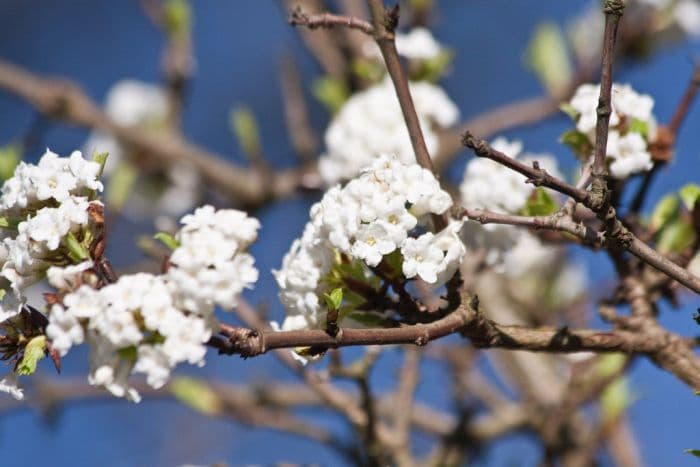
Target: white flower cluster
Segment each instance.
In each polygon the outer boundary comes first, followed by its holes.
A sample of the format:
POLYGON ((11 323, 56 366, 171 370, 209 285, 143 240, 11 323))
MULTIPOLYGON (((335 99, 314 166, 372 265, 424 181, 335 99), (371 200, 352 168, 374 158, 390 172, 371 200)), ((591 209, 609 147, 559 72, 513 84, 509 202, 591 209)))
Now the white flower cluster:
POLYGON ((6 226, 0 228, 0 286, 6 293, 0 307, 0 322, 19 313, 18 306, 21 302, 21 289, 39 280, 51 264, 64 263, 69 256, 64 242, 70 234, 76 239, 81 238, 88 233, 86 229, 90 221, 88 211, 91 205, 100 205, 99 201, 93 199, 103 187, 98 178, 100 167, 99 163, 83 159, 79 151, 74 152, 68 157, 61 157, 48 150, 36 165, 20 162, 11 178, 5 181, 0 198, 0 218, 6 226))
POLYGON ((326 193, 321 201, 311 208, 310 219, 301 238, 295 241, 283 261, 282 268, 273 272, 280 288, 280 297, 289 315, 283 325, 283 329, 314 327, 324 324, 324 306, 320 297, 325 290, 324 278, 332 268, 337 252, 370 267, 376 267, 385 256, 399 250, 402 256, 402 272, 407 279, 418 277, 436 287, 446 282, 454 273, 465 253, 465 249, 457 233, 462 223, 452 225, 435 235, 429 232, 414 238, 409 236, 423 215, 430 214, 442 214, 451 206, 452 200, 429 171, 415 164, 405 164, 393 156, 382 155, 369 167, 344 187, 335 186, 326 193))
MULTIPOLYGON (((340 181, 351 179, 381 154, 395 154, 403 163, 411 163, 415 158, 408 133, 395 91, 388 76, 384 81, 354 95, 346 102, 330 124, 325 134, 327 153, 322 156, 319 162, 319 171, 326 184, 330 186, 340 181)), ((410 89, 426 142, 430 154, 435 154, 439 148, 438 138, 433 126, 445 128, 455 124, 459 115, 458 109, 441 88, 426 82, 415 82, 410 84, 410 89)))
MULTIPOLYGON (((104 109, 107 116, 115 123, 122 126, 158 131, 165 128, 169 107, 166 91, 159 86, 135 80, 127 79, 115 83, 107 94, 104 109)), ((171 164, 165 171, 168 183, 159 194, 156 204, 152 202, 153 190, 147 190, 146 195, 137 190, 133 195, 138 196, 142 195, 151 198, 148 202, 132 203, 131 210, 146 210, 149 217, 154 211, 178 216, 195 205, 200 189, 200 177, 188 164, 171 164)), ((105 169, 105 175, 109 176, 125 156, 127 149, 110 134, 95 130, 84 144, 84 151, 89 154, 96 152, 108 152, 109 156, 105 169)), ((145 213, 136 211, 137 216, 145 213)))
MULTIPOLYGON (((406 33, 397 33, 395 39, 396 48, 399 55, 403 56, 410 60, 429 60, 435 58, 441 54, 444 50, 442 46, 433 36, 429 29, 422 27, 416 27, 406 33)), ((363 44, 364 54, 369 58, 381 59, 381 53, 375 41, 369 40, 363 44)))
POLYGON ((47 334, 56 350, 65 355, 71 347, 87 341, 91 347, 89 384, 103 386, 116 396, 139 400, 136 391, 129 387, 127 379, 132 372, 146 374, 148 384, 155 388, 163 386, 169 377, 171 369, 181 362, 203 365, 207 342, 218 327, 214 314, 215 305, 230 310, 235 306, 238 295, 258 279, 252 256, 245 251, 257 235, 258 221, 237 210, 215 210, 210 206, 204 206, 181 220, 183 226, 176 236, 181 245, 173 251, 168 271, 161 275, 141 273, 121 277, 117 282, 96 290, 86 285, 75 286, 81 282, 77 277, 91 266, 90 262, 64 269, 51 269, 48 273, 49 281, 57 288, 70 291, 60 304, 53 305, 49 315, 47 334))
MULTIPOLYGON (((612 112, 610 118, 610 128, 607 145, 607 156, 609 160, 609 167, 611 175, 618 179, 624 179, 635 173, 651 170, 653 163, 648 148, 649 143, 655 141, 657 124, 652 112, 654 101, 650 96, 636 93, 629 85, 612 84, 612 112)), ((583 84, 576 91, 569 103, 570 107, 576 112, 576 130, 588 138, 591 146, 595 145, 595 132, 597 117, 596 111, 601 86, 592 84, 583 84)))
MULTIPOLYGON (((464 241, 471 250, 485 250, 486 256, 485 261, 499 271, 514 277, 547 265, 557 253, 555 249, 545 246, 534 236, 527 231, 513 226, 497 224, 488 224, 482 225, 477 222, 467 222, 463 234, 464 241)), ((483 158, 475 158, 468 163, 460 186, 461 200, 463 206, 470 209, 482 209, 503 214, 518 214, 526 205, 536 188, 531 184, 526 183, 526 177, 492 160, 483 158)), ((537 161, 541 167, 553 176, 560 177, 555 158, 545 154, 521 154, 523 144, 517 141, 509 142, 504 138, 498 138, 490 144, 493 148, 511 157, 527 163, 537 161)))

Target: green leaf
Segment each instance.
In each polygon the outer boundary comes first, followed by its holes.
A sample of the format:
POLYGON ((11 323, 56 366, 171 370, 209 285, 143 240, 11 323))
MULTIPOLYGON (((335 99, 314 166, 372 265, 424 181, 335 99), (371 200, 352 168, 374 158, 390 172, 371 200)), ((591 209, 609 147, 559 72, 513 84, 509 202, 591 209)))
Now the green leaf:
POLYGON ((694 456, 700 458, 700 449, 686 449, 685 452, 694 456))
POLYGON ((647 123, 643 121, 636 119, 632 119, 630 123, 629 122, 628 132, 639 133, 643 138, 647 139, 649 131, 647 123))
POLYGON ((325 75, 324 77, 315 80, 312 86, 312 93, 317 100, 326 107, 326 108, 331 114, 335 114, 342 106, 349 97, 349 92, 346 86, 340 81, 325 75))
POLYGON ((17 368, 17 374, 22 375, 32 375, 36 370, 38 361, 45 357, 46 341, 46 337, 42 335, 32 338, 25 347, 23 357, 17 368))
POLYGON ((569 147, 578 158, 587 158, 593 149, 593 147, 590 141, 586 135, 576 130, 572 129, 565 132, 560 136, 559 142, 569 147))
POLYGON ((558 210, 558 206, 555 201, 545 189, 541 187, 537 187, 527 201, 525 206, 522 209, 521 214, 525 216, 544 216, 552 214, 558 210))
POLYGON ((324 293, 324 297, 329 310, 338 310, 342 304, 343 298, 343 289, 339 287, 334 289, 329 293, 324 293))
POLYGON ((95 152, 92 157, 92 160, 97 163, 100 164, 100 169, 99 169, 97 177, 100 178, 104 172, 104 168, 108 159, 109 153, 107 152, 95 152))
POLYGON ((69 256, 72 260, 78 263, 88 259, 89 255, 88 249, 80 243, 72 232, 69 232, 63 239, 63 243, 68 250, 69 256))
POLYGON ((19 145, 8 145, 0 148, 0 182, 11 178, 14 174, 15 169, 21 159, 21 149, 19 145))
POLYGON ((351 72, 362 81, 367 81, 373 83, 381 81, 386 72, 385 66, 381 63, 375 60, 363 59, 355 59, 351 65, 351 72))
POLYGON ((7 292, 5 289, 0 289, 0 303, 3 300, 7 292))
POLYGON ((440 53, 433 57, 420 61, 419 65, 415 70, 409 70, 411 73, 410 79, 413 81, 420 81, 437 82, 447 71, 452 63, 454 57, 454 53, 444 48, 440 53))
POLYGON ((217 394, 204 382, 194 378, 182 377, 177 377, 172 380, 168 387, 169 390, 178 401, 201 413, 211 416, 219 415, 223 409, 223 403, 217 394))
POLYGON ((576 121, 578 118, 580 114, 579 113, 572 105, 567 102, 564 102, 560 104, 559 109, 563 112, 573 120, 576 121))
POLYGON ((11 224, 7 217, 0 216, 0 228, 6 228, 4 229, 10 228, 11 224))
POLYGON ((154 239, 159 241, 165 245, 168 249, 174 250, 180 247, 180 243, 175 237, 168 233, 162 231, 157 233, 153 237, 154 239))
POLYGON ((600 358, 596 365, 596 373, 602 377, 609 377, 620 372, 623 368, 627 361, 627 356, 621 353, 612 353, 604 355, 600 358))
POLYGON ((261 147, 258 126, 254 115, 250 109, 246 107, 238 107, 231 110, 229 117, 230 126, 244 153, 250 156, 257 156, 261 151, 261 147))
POLYGON ((681 217, 670 222, 661 230, 657 243, 658 251, 664 254, 671 253, 680 253, 692 245, 695 239, 695 232, 693 226, 686 220, 681 217))
POLYGON ((138 350, 136 346, 128 346, 130 347, 125 347, 118 350, 117 353, 121 358, 130 362, 136 362, 138 355, 138 350))
POLYGON ((690 183, 683 186, 679 191, 679 195, 684 204, 687 209, 692 211, 698 198, 700 197, 700 186, 696 184, 690 183))
POLYGON ((601 414, 604 422, 611 422, 618 419, 631 404, 633 399, 627 379, 622 377, 616 379, 606 387, 601 395, 601 414))
POLYGON ((136 181, 138 177, 138 173, 134 166, 126 161, 121 161, 112 173, 109 179, 106 194, 106 202, 109 208, 118 211, 122 210, 132 192, 136 181))
POLYGON ((183 39, 188 37, 191 29, 192 17, 190 6, 188 0, 166 0, 164 6, 164 11, 165 27, 169 35, 179 39, 183 39))
POLYGON ((663 197, 656 205, 652 213, 650 220, 650 229, 655 232, 662 228, 673 218, 678 214, 680 205, 678 197, 674 194, 670 194, 663 197))
POLYGON ((543 22, 538 25, 528 47, 526 55, 526 64, 536 75, 550 95, 559 96, 568 88, 573 73, 566 44, 566 40, 559 27, 554 22, 543 22))

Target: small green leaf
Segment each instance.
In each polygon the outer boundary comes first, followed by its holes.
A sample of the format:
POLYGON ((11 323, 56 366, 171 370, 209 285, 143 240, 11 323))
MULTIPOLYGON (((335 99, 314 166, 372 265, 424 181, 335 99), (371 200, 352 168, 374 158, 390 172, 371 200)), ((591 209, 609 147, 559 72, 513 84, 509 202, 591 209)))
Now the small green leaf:
POLYGON ((527 216, 544 216, 552 214, 558 210, 558 206, 555 201, 545 189, 541 187, 537 187, 527 201, 521 212, 522 215, 527 216))
POLYGON ((63 239, 63 243, 68 250, 69 256, 72 260, 78 263, 88 259, 89 253, 87 249, 78 241, 73 232, 69 232, 63 239))
POLYGON ((663 197, 656 205, 652 213, 650 220, 650 229, 655 232, 659 230, 678 214, 680 205, 678 197, 674 194, 670 194, 663 197))
POLYGON ((559 109, 563 112, 573 120, 576 121, 578 118, 580 114, 579 113, 572 105, 567 102, 564 102, 560 104, 559 109))
POLYGON ((694 456, 700 458, 700 449, 686 449, 685 452, 694 456))
POLYGON ((586 135, 576 130, 572 129, 565 132, 560 136, 559 142, 569 147, 578 158, 588 158, 593 148, 592 144, 586 135))
POLYGON ((17 374, 22 375, 32 375, 36 370, 38 361, 45 357, 46 341, 46 337, 42 335, 33 338, 28 342, 24 350, 23 358, 17 368, 17 374))
POLYGON ((0 289, 0 303, 3 300, 7 292, 5 289, 0 289))
POLYGON ((4 229, 10 228, 10 222, 7 217, 0 216, 0 228, 6 228, 4 229))
POLYGON ((258 126, 253 112, 248 107, 238 107, 231 110, 229 117, 230 126, 244 153, 250 156, 258 155, 261 151, 261 147, 258 126))
POLYGON ((0 182, 11 178, 14 174, 15 169, 21 159, 21 150, 19 145, 8 145, 0 148, 0 182))
POLYGON ((628 128, 628 132, 639 133, 645 140, 648 136, 649 131, 648 129, 648 125, 646 122, 636 119, 632 119, 630 123, 628 128))
POLYGON ((686 219, 679 218, 668 223, 660 232, 659 238, 657 242, 657 247, 660 252, 664 254, 671 253, 680 253, 692 245, 695 239, 695 232, 693 227, 686 219))
POLYGON ((351 67, 352 73, 360 79, 360 80, 375 83, 381 81, 386 72, 385 66, 381 63, 375 60, 363 59, 357 59, 352 62, 351 67))
POLYGON ((338 310, 342 304, 343 298, 343 288, 335 288, 329 293, 324 293, 324 297, 329 310, 338 310))
POLYGON ((177 400, 195 410, 209 416, 215 416, 220 414, 223 409, 223 403, 217 394, 204 382, 194 378, 182 377, 177 377, 172 380, 168 387, 169 390, 177 400))
POLYGON ((596 365, 596 373, 602 377, 609 377, 621 371, 627 362, 627 355, 620 353, 611 353, 605 355, 600 358, 596 365))
POLYGON ((153 237, 154 239, 159 241, 165 245, 168 249, 174 250, 180 247, 180 243, 175 237, 168 233, 164 232, 157 232, 153 237))
POLYGON ((138 177, 138 173, 134 166, 126 161, 121 161, 111 174, 106 191, 106 202, 109 208, 118 211, 122 210, 132 192, 136 181, 138 177))
POLYGON ((606 387, 601 396, 601 411, 603 422, 611 422, 618 419, 631 404, 633 398, 626 378, 621 377, 616 379, 606 387))
POLYGON ((164 12, 165 26, 168 33, 169 34, 174 37, 180 39, 188 37, 191 29, 192 16, 190 6, 188 0, 166 0, 164 7, 164 12))
POLYGON ((693 210, 694 207, 697 200, 700 196, 700 186, 696 184, 690 183, 683 186, 679 191, 679 195, 685 206, 689 210, 693 210))
POLYGON ((138 355, 138 349, 134 346, 128 346, 130 347, 125 347, 118 350, 117 353, 121 358, 130 362, 136 362, 138 355))
POLYGON ((421 60, 415 70, 409 70, 411 73, 410 79, 414 81, 421 81, 436 82, 443 76, 444 76, 452 63, 454 57, 454 53, 448 49, 443 49, 435 56, 425 60, 421 60))
POLYGON ((101 165, 100 166, 97 177, 101 177, 104 171, 104 168, 108 159, 109 153, 107 152, 95 152, 92 157, 92 161, 96 162, 101 165))
POLYGON ((338 80, 325 75, 324 77, 315 80, 312 86, 312 93, 320 103, 324 105, 331 114, 337 113, 345 102, 349 97, 349 92, 346 86, 338 80))
POLYGON ((557 96, 562 94, 568 87, 573 73, 567 49, 566 40, 559 27, 554 22, 543 22, 537 27, 528 47, 526 55, 526 64, 536 75, 550 95, 557 96))

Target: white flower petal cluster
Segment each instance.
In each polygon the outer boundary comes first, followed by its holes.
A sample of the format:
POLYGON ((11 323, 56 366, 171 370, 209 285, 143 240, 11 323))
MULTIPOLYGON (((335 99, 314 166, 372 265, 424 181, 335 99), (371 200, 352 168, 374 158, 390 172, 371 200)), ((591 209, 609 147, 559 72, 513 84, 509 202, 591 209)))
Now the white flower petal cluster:
MULTIPOLYGON (((395 41, 397 52, 402 56, 410 60, 429 60, 438 56, 443 52, 444 48, 434 37, 429 29, 422 27, 416 27, 405 33, 397 32, 395 41)), ((369 58, 378 59, 382 58, 379 48, 374 40, 368 40, 363 45, 363 52, 369 58)))
MULTIPOLYGON (((326 153, 319 160, 319 169, 322 179, 329 186, 341 181, 350 179, 357 175, 363 167, 370 165, 380 154, 395 154, 400 161, 408 164, 414 161, 415 157, 396 94, 389 78, 384 81, 354 95, 346 102, 330 124, 325 134, 326 153)), ((426 142, 430 154, 435 154, 439 148, 438 138, 433 126, 445 128, 456 123, 459 115, 458 109, 441 88, 426 82, 412 82, 410 89, 426 142)))
MULTIPOLYGON (((482 224, 469 220, 462 232, 462 237, 470 251, 484 250, 486 256, 485 261, 495 269, 513 276, 518 276, 548 263, 551 258, 550 252, 557 250, 544 245, 535 237, 527 231, 513 226, 498 224, 482 224)), ((526 177, 494 161, 484 158, 474 158, 467 164, 460 187, 461 201, 463 206, 470 209, 482 209, 503 214, 518 214, 526 205, 528 200, 535 190, 535 186, 526 182, 526 177)), ((523 144, 518 141, 511 142, 501 137, 494 140, 491 145, 494 149, 514 158, 527 163, 537 161, 542 168, 555 177, 561 178, 556 161, 552 156, 545 154, 521 154, 523 144)))
MULTIPOLYGON (((653 99, 648 95, 638 93, 632 89, 630 85, 613 84, 611 97, 612 109, 607 146, 607 156, 610 162, 609 166, 611 175, 618 179, 624 179, 635 173, 651 170, 653 163, 648 148, 649 143, 654 141, 656 136, 657 122, 652 112, 654 104, 653 99), (647 130, 643 132, 636 129, 640 124, 647 130)), ((587 137, 591 145, 595 145, 595 131, 597 119, 596 110, 601 86, 592 84, 583 84, 576 91, 569 104, 577 113, 576 130, 587 137)))
POLYGON ((9 287, 3 289, 13 291, 5 294, 1 305, 3 312, 1 318, 6 319, 19 312, 15 302, 22 302, 21 290, 40 279, 48 267, 54 264, 65 264, 66 256, 64 241, 70 233, 79 238, 90 225, 89 209, 94 205, 99 206, 99 201, 91 200, 103 187, 98 178, 100 166, 97 162, 84 160, 80 152, 75 151, 68 157, 60 157, 48 149, 36 165, 20 162, 11 178, 5 181, 0 198, 0 217, 14 227, 0 231, 0 280, 9 282, 9 287))
POLYGON ((20 216, 28 209, 33 209, 52 202, 62 203, 73 197, 86 196, 86 190, 100 191, 104 188, 98 177, 100 166, 97 162, 84 160, 80 151, 75 151, 68 157, 61 157, 48 149, 36 165, 20 162, 16 168, 13 176, 3 183, 0 200, 0 215, 7 216, 20 216))
POLYGON ((334 186, 310 210, 310 219, 301 238, 296 240, 283 260, 282 269, 273 272, 280 288, 280 298, 287 311, 287 318, 282 326, 283 330, 319 326, 325 323, 325 305, 321 296, 327 290, 323 280, 332 268, 337 254, 342 254, 353 260, 360 260, 369 267, 376 267, 385 256, 397 250, 404 254, 402 268, 407 278, 419 277, 437 287, 445 283, 454 273, 466 251, 457 234, 461 223, 454 224, 436 235, 426 233, 417 238, 409 236, 423 215, 430 214, 442 214, 452 205, 452 199, 441 188, 432 173, 415 164, 405 164, 395 157, 383 154, 344 187, 334 186))
POLYGON ((19 385, 18 376, 15 372, 10 372, 0 380, 0 391, 8 394, 12 396, 15 400, 24 400, 24 391, 19 385))
POLYGON ((62 290, 70 290, 61 303, 52 306, 46 332, 54 348, 63 356, 75 345, 88 342, 91 348, 91 363, 90 384, 102 386, 117 396, 138 400, 138 394, 128 386, 128 377, 132 372, 146 374, 148 384, 157 389, 166 383, 172 369, 181 362, 203 365, 207 342, 219 325, 213 313, 216 305, 228 310, 235 306, 239 293, 258 279, 258 271, 253 267, 253 257, 244 251, 257 236, 259 222, 236 210, 216 210, 210 206, 205 206, 181 219, 183 226, 176 236, 181 245, 172 252, 168 271, 161 275, 141 273, 122 276, 117 282, 96 290, 84 284, 77 287, 77 277, 92 266, 90 261, 62 269, 52 268, 48 274, 50 282, 62 290))

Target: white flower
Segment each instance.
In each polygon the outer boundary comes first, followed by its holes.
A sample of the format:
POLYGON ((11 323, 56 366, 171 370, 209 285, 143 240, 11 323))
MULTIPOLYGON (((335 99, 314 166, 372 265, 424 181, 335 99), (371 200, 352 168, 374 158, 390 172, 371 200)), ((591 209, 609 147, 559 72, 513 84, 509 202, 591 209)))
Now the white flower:
POLYGON ((412 238, 408 238, 401 247, 401 252, 404 258, 402 266, 403 273, 407 278, 411 278, 417 275, 426 282, 430 284, 437 282, 437 273, 444 257, 443 251, 434 244, 434 235, 429 232, 422 235, 416 239, 412 238))
POLYGON ((681 28, 688 34, 694 36, 700 36, 700 4, 695 0, 679 0, 676 5, 673 11, 673 17, 681 28))
POLYGON ((624 179, 635 173, 650 170, 653 166, 653 162, 650 154, 647 149, 647 143, 639 133, 629 133, 624 136, 620 137, 618 132, 612 131, 608 134, 607 155, 611 160, 609 166, 611 175, 618 179, 624 179))
POLYGON ((0 392, 4 392, 10 395, 17 400, 24 400, 24 394, 23 389, 19 385, 18 376, 15 372, 10 372, 4 377, 0 381, 0 392))
POLYGON ((147 383, 153 388, 158 389, 165 385, 170 375, 171 366, 167 355, 163 350, 162 345, 142 345, 138 347, 138 358, 133 370, 136 373, 142 373, 147 375, 147 383))
MULTIPOLYGON (((330 124, 325 134, 326 154, 319 160, 319 169, 322 179, 329 185, 352 178, 381 154, 394 154, 401 162, 410 163, 414 161, 415 157, 395 91, 388 77, 383 82, 354 95, 346 102, 330 124)), ((430 155, 434 155, 439 148, 437 135, 433 129, 433 125, 444 128, 448 127, 456 123, 459 113, 456 107, 442 89, 431 84, 423 82, 410 83, 410 89, 430 155)))
POLYGON ((53 348, 57 350, 61 356, 65 356, 73 345, 77 345, 82 344, 85 338, 83 329, 75 315, 58 304, 51 306, 51 311, 49 315, 49 323, 46 329, 46 335, 51 340, 53 348))
POLYGON ((93 263, 90 259, 77 264, 64 267, 50 266, 47 271, 47 282, 53 287, 60 290, 72 290, 80 285, 80 279, 83 273, 93 267, 93 263))

